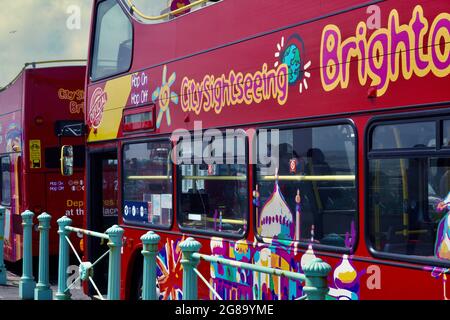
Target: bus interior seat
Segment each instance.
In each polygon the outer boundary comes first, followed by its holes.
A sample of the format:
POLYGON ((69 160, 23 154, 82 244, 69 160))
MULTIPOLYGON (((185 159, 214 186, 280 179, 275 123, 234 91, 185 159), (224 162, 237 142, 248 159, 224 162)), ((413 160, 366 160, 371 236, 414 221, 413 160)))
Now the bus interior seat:
POLYGON ((182 193, 181 198, 181 202, 182 212, 187 213, 203 214, 207 215, 210 213, 209 202, 209 196, 205 192, 201 192, 201 190, 197 190, 197 192, 195 192, 190 188, 188 193, 182 193))
POLYGON ((120 45, 118 52, 117 61, 117 69, 124 71, 129 69, 132 56, 132 42, 130 38, 129 40, 123 41, 120 45))
POLYGON ((329 165, 325 160, 325 156, 321 149, 317 148, 312 148, 307 151, 307 157, 309 161, 310 174, 317 175, 329 175, 333 174, 331 167, 329 165))

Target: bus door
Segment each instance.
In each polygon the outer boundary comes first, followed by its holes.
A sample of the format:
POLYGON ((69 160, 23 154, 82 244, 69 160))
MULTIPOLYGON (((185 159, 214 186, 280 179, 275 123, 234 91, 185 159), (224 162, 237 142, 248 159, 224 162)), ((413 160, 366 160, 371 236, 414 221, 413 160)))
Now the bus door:
POLYGON ((16 161, 14 165, 14 157, 12 160, 9 154, 0 156, 0 175, 1 179, 0 184, 0 204, 5 207, 4 248, 4 257, 6 261, 16 262, 22 258, 20 251, 20 243, 17 238, 17 236, 22 234, 21 218, 19 214, 15 214, 20 211, 17 207, 20 202, 18 194, 18 185, 19 179, 15 175, 20 173, 19 169, 16 166, 20 165, 20 161, 16 161))
MULTIPOLYGON (((118 168, 117 151, 113 152, 91 153, 89 161, 89 181, 90 185, 89 198, 88 229, 104 233, 111 225, 118 224, 118 168)), ((108 259, 106 256, 100 263, 96 265, 94 273, 94 280, 100 291, 103 295, 107 292, 107 281, 108 259)), ((107 241, 103 241, 97 238, 88 237, 88 257, 89 261, 94 262, 103 254, 108 250, 107 241)), ((92 291, 91 294, 96 295, 96 291, 92 291)), ((95 290, 92 286, 89 290, 95 290)))

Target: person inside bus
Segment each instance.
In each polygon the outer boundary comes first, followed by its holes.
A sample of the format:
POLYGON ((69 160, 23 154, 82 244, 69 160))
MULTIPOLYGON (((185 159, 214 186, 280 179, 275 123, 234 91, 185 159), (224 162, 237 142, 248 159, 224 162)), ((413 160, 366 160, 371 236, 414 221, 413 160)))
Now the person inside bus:
MULTIPOLYGON (((294 152, 291 144, 287 143, 281 143, 279 146, 279 151, 278 172, 278 176, 286 176, 291 175, 290 170, 290 161, 293 157, 294 152)), ((295 208, 294 200, 296 193, 296 188, 298 188, 295 183, 291 183, 284 181, 279 181, 279 186, 281 192, 284 196, 291 208, 295 208)))
POLYGON ((310 173, 314 175, 332 175, 333 173, 331 168, 327 162, 325 160, 325 156, 321 149, 317 148, 310 148, 307 152, 307 157, 309 161, 308 165, 310 173))
MULTIPOLYGON (((234 180, 223 181, 219 180, 209 180, 205 182, 205 189, 207 190, 209 198, 209 211, 208 217, 215 219, 215 214, 222 212, 222 219, 241 220, 246 213, 246 198, 241 195, 240 193, 245 182, 234 180)), ((239 176, 239 164, 215 164, 214 176, 239 176)), ((236 230, 240 227, 240 223, 226 223, 228 224, 223 223, 220 229, 231 231, 236 230)), ((214 221, 210 226, 214 228, 214 221)))
POLYGON ((130 63, 132 55, 132 41, 133 40, 129 39, 122 42, 119 47, 117 58, 117 69, 115 70, 126 70, 130 67, 130 63))
MULTIPOLYGON (((137 195, 142 194, 139 190, 140 190, 140 186, 143 182, 138 180, 134 181, 129 179, 125 179, 124 184, 124 190, 126 191, 127 197, 132 197, 126 199, 132 201, 141 200, 138 198, 136 198, 137 195)), ((134 176, 138 175, 139 170, 138 169, 138 160, 137 158, 133 158, 131 159, 127 159, 125 162, 124 166, 128 176, 134 176)))
POLYGON ((437 160, 437 164, 438 170, 437 175, 440 176, 439 181, 438 189, 439 191, 439 195, 442 199, 445 198, 448 193, 450 189, 450 158, 440 158, 437 160))
MULTIPOLYGON (((315 227, 315 236, 317 240, 321 240, 324 236, 323 229, 323 211, 329 197, 326 190, 321 188, 328 186, 330 183, 326 181, 311 181, 305 183, 304 200, 304 206, 305 210, 304 214, 309 210, 311 217, 310 221, 315 227)), ((306 174, 310 176, 315 176, 332 175, 333 171, 329 165, 325 160, 325 156, 322 150, 318 148, 309 148, 306 154, 307 159, 306 168, 306 174)), ((307 230, 301 230, 306 234, 310 231, 307 230)))
MULTIPOLYGON (((406 173, 407 185, 406 187, 408 196, 407 201, 404 206, 404 210, 408 216, 407 225, 402 225, 401 229, 406 232, 406 254, 411 255, 417 254, 426 256, 428 249, 426 245, 429 241, 425 239, 429 233, 421 234, 422 231, 426 231, 425 221, 429 220, 427 207, 426 205, 427 199, 424 198, 426 193, 425 190, 424 182, 429 180, 425 177, 427 164, 425 159, 412 158, 408 160, 408 165, 406 173)), ((418 148, 422 146, 414 146, 418 148)), ((399 219, 403 221, 403 217, 399 219)))

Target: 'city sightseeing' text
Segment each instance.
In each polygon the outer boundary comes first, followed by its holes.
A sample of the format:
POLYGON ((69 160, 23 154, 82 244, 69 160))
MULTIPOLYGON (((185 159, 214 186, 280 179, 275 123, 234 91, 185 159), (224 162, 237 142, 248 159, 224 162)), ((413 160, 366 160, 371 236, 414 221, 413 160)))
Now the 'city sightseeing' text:
POLYGON ((279 105, 284 105, 288 97, 288 66, 285 64, 281 64, 275 69, 268 70, 267 64, 263 64, 261 71, 257 71, 253 74, 249 73, 245 74, 241 72, 230 71, 228 75, 223 74, 217 78, 212 75, 206 75, 201 82, 196 82, 195 80, 184 77, 181 84, 181 107, 184 112, 194 111, 197 116, 201 111, 208 112, 214 110, 215 114, 220 114, 224 107, 228 107, 245 103, 249 105, 253 103, 259 103, 266 100, 275 99, 279 105))

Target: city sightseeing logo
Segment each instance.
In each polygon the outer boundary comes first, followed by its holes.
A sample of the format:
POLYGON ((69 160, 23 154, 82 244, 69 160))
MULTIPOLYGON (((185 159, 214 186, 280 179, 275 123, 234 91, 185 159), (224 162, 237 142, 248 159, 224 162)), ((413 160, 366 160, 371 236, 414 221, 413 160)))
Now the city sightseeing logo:
POLYGON ((107 93, 103 91, 103 89, 99 87, 94 91, 91 98, 90 109, 89 117, 88 118, 90 126, 96 129, 98 128, 102 120, 103 115, 104 107, 107 101, 107 93))
POLYGON ((311 76, 310 70, 311 62, 307 57, 305 45, 302 38, 296 33, 287 38, 283 36, 276 46, 277 51, 274 53, 275 61, 272 68, 265 62, 259 70, 245 73, 231 70, 218 76, 208 74, 200 81, 184 77, 181 83, 181 110, 186 113, 193 111, 197 116, 202 112, 214 112, 219 115, 224 108, 239 105, 259 104, 264 101, 275 100, 279 106, 285 105, 288 99, 289 86, 297 86, 300 94, 309 89, 308 80, 311 76))

